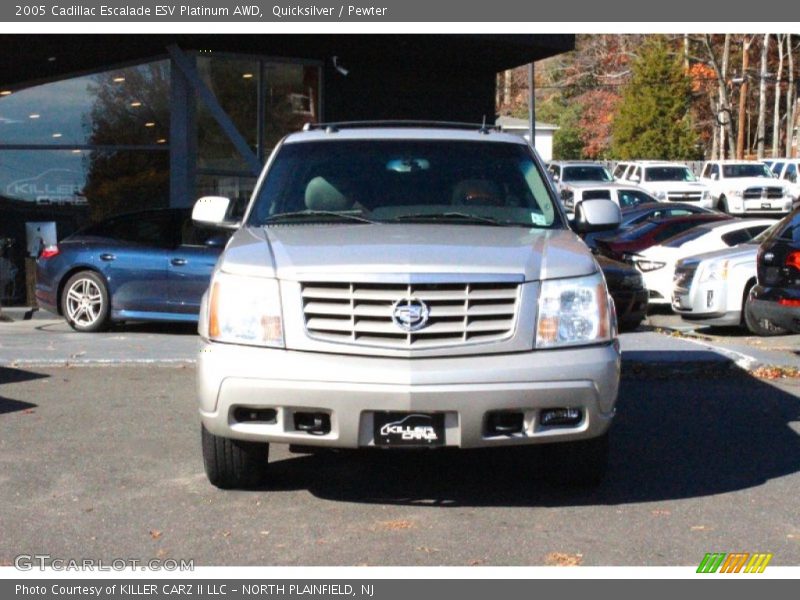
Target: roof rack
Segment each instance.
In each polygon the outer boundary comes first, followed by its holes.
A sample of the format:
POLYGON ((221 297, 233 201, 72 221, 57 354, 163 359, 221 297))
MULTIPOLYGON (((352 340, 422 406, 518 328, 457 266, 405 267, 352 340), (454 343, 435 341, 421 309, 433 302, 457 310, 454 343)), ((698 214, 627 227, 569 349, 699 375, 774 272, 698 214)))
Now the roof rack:
POLYGON ((306 123, 303 127, 303 131, 324 130, 328 133, 335 133, 342 129, 372 128, 377 127, 410 128, 438 128, 471 130, 486 134, 495 131, 501 131, 500 126, 475 123, 423 120, 376 120, 374 121, 356 121, 321 123, 306 123))

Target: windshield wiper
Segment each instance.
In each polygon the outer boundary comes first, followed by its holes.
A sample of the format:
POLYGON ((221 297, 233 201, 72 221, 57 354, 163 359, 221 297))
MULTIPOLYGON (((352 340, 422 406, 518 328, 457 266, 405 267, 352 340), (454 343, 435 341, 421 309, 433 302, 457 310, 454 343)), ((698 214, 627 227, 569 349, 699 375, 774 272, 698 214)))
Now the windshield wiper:
POLYGON ((416 213, 400 215, 382 221, 384 222, 392 222, 415 221, 425 222, 428 221, 451 221, 493 225, 498 226, 529 226, 528 224, 512 221, 502 221, 489 217, 454 211, 455 212, 435 213, 416 213))
POLYGON ((313 210, 309 209, 307 210, 279 213, 269 216, 262 224, 266 225, 283 222, 299 220, 307 220, 314 221, 315 219, 328 221, 329 220, 334 220, 351 221, 367 223, 374 223, 376 222, 360 215, 361 211, 355 212, 343 212, 320 210, 313 210))

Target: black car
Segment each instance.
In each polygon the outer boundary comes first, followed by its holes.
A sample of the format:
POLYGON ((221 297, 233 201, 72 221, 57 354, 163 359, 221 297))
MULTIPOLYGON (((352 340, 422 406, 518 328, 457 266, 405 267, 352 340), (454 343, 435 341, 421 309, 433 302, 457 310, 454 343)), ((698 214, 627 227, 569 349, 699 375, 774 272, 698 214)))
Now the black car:
POLYGON ((751 290, 745 309, 745 319, 763 331, 762 335, 777 335, 787 333, 800 333, 800 207, 784 218, 766 239, 762 242, 757 255, 757 284, 751 290))
POLYGON ((654 204, 646 204, 621 209, 622 216, 619 228, 612 232, 606 231, 590 233, 584 236, 585 243, 591 248, 596 248, 596 239, 600 237, 613 237, 648 220, 656 220, 702 213, 713 213, 714 211, 693 204, 672 202, 661 202, 654 204))
POLYGON ((648 292, 640 272, 628 264, 613 260, 600 255, 595 257, 605 276, 609 291, 614 301, 616 311, 619 330, 624 332, 635 330, 645 317, 648 304, 648 292))

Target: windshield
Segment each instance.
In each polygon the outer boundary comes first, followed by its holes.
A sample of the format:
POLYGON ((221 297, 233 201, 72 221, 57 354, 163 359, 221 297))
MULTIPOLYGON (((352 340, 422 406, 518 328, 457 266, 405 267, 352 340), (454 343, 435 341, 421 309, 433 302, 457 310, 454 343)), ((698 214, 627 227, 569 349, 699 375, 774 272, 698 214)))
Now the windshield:
POLYGON ((661 225, 659 221, 647 221, 632 228, 620 235, 619 235, 617 239, 623 241, 631 241, 636 240, 661 225))
POLYGON ((768 167, 761 163, 754 164, 744 163, 742 164, 737 164, 723 165, 722 168, 724 178, 764 177, 772 178, 772 174, 768 167))
POLYGON ((600 165, 574 165, 570 166, 564 166, 561 181, 566 182, 578 182, 587 181, 591 182, 598 181, 612 181, 613 179, 607 170, 600 165))
POLYGON ((671 166, 665 166, 663 167, 649 167, 645 169, 645 177, 646 181, 657 182, 692 182, 697 180, 689 169, 685 167, 671 166))
POLYGON ((438 222, 536 227, 548 227, 561 224, 546 182, 526 146, 520 144, 441 140, 394 140, 300 141, 286 144, 279 150, 257 195, 248 218, 248 224, 258 226, 282 223, 347 222, 438 222))

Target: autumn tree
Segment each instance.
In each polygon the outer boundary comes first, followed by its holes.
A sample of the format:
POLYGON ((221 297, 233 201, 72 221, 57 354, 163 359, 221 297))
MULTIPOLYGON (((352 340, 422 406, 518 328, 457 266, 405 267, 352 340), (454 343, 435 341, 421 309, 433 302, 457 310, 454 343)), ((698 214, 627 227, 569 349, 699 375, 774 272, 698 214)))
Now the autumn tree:
POLYGON ((667 43, 659 38, 648 39, 642 47, 637 58, 632 62, 630 81, 623 87, 621 100, 612 125, 612 151, 618 159, 652 159, 683 160, 699 158, 698 137, 694 130, 691 112, 692 84, 682 65, 681 57, 671 52, 667 43))

